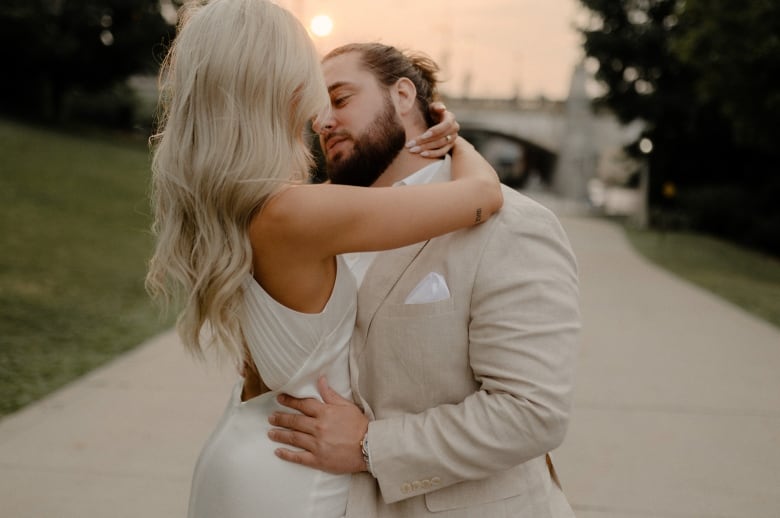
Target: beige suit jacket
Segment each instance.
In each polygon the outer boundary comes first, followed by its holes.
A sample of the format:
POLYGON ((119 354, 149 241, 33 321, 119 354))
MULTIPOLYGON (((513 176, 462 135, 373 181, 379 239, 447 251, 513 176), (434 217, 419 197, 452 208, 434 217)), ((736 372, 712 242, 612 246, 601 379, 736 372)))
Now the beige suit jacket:
POLYGON ((359 290, 357 323, 350 350, 352 394, 370 418, 368 442, 375 478, 366 472, 353 476, 347 511, 351 518, 440 516, 453 517, 565 517, 574 516, 546 462, 546 454, 561 444, 567 428, 580 323, 576 266, 568 241, 554 214, 528 198, 505 187, 503 209, 485 224, 376 256, 359 290), (445 278, 451 297, 431 303, 405 304, 407 295, 432 271, 445 278))

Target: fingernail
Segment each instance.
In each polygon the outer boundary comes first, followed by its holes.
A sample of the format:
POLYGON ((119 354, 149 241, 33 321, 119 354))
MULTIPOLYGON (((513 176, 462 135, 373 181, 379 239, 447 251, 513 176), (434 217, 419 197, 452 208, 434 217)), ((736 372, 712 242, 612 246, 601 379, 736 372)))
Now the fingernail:
POLYGON ((423 151, 423 152, 419 154, 423 157, 425 157, 429 156, 430 153, 427 151, 423 151))
POLYGON ((428 131, 424 133, 421 138, 426 139, 430 138, 432 135, 433 134, 429 131, 428 131))
POLYGON ((415 146, 416 145, 416 141, 415 140, 411 140, 406 143, 406 147, 411 148, 415 146))
POLYGON ((421 151, 421 147, 419 146, 414 146, 416 147, 412 147, 409 151, 412 153, 417 153, 421 151))
POLYGON ((269 438, 274 439, 276 438, 276 432, 274 430, 270 430, 267 435, 268 435, 269 438))
POLYGON ((277 415, 275 414, 271 414, 268 418, 268 420, 270 424, 274 424, 276 423, 277 415))

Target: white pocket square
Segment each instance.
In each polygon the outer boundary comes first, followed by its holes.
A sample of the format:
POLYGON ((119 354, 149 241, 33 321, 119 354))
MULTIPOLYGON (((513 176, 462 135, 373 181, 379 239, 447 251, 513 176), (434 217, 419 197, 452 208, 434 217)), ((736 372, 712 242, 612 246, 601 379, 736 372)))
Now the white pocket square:
POLYGON ((447 284, 444 278, 441 274, 435 272, 431 272, 422 279, 414 289, 410 292, 405 301, 405 304, 419 304, 430 303, 448 299, 450 294, 447 284))

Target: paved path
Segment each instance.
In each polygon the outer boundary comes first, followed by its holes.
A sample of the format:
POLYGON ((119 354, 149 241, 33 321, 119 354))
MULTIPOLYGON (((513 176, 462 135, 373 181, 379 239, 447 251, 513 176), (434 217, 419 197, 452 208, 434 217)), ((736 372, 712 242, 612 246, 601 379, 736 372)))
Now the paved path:
POLYGON ((599 220, 563 219, 579 259, 584 326, 573 417, 567 439, 556 456, 564 486, 580 518, 657 517, 691 517, 780 518, 780 330, 646 262, 630 249, 620 228, 599 220))
MULTIPOLYGON (((554 455, 564 486, 579 518, 690 517, 778 518, 780 514, 780 330, 648 264, 630 250, 619 228, 598 219, 563 217, 581 266, 582 302, 585 323, 573 418, 566 442, 554 455)), ((0 516, 11 518, 167 518, 184 516, 190 477, 197 452, 222 410, 234 378, 232 366, 205 366, 190 360, 170 332, 151 341, 45 399, 0 422, 0 516)))

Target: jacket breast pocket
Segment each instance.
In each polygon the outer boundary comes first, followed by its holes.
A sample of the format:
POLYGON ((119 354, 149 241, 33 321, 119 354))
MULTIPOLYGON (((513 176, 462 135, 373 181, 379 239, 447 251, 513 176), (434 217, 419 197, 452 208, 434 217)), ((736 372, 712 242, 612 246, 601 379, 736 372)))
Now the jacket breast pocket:
POLYGON ((439 315, 443 315, 454 312, 455 308, 454 298, 450 297, 446 299, 430 303, 410 304, 394 304, 385 306, 382 311, 382 318, 425 318, 439 315))

